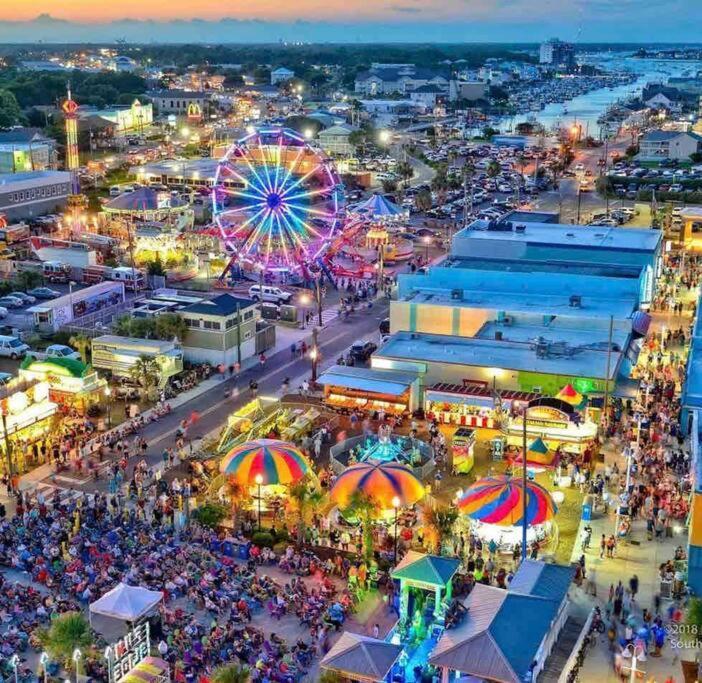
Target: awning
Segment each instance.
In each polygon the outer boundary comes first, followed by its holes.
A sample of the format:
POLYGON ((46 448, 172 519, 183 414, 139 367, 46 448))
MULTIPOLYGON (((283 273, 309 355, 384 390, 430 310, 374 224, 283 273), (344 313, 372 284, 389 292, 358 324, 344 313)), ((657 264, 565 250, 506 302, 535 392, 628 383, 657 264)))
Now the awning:
POLYGON ((159 591, 152 591, 145 588, 120 583, 96 601, 90 604, 89 610, 91 614, 100 614, 125 621, 134 621, 147 614, 155 608, 163 598, 163 594, 159 591))
POLYGON ((426 399, 440 403, 461 404, 491 408, 495 407, 494 399, 490 397, 470 395, 461 395, 453 393, 444 393, 444 392, 428 390, 425 395, 426 399))
POLYGON ((399 396, 405 393, 417 377, 409 373, 343 366, 337 366, 332 367, 321 375, 318 380, 320 384, 339 387, 372 393, 399 396))

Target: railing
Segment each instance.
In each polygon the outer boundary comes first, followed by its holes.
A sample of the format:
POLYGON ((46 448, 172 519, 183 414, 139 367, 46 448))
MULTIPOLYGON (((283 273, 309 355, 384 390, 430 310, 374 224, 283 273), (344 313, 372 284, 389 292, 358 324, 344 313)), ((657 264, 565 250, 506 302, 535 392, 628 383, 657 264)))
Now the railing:
POLYGON ((117 315, 130 310, 137 305, 139 300, 134 298, 117 303, 93 313, 90 313, 75 319, 69 324, 61 327, 62 330, 71 333, 80 333, 92 337, 107 333, 104 329, 95 329, 95 325, 99 323, 103 325, 111 325, 117 315))
POLYGON ((578 660, 584 657, 584 653, 587 646, 586 640, 589 636, 592 623, 596 612, 594 607, 590 613, 575 643, 571 653, 563 668, 557 683, 568 683, 572 680, 571 673, 578 670, 581 665, 578 660))

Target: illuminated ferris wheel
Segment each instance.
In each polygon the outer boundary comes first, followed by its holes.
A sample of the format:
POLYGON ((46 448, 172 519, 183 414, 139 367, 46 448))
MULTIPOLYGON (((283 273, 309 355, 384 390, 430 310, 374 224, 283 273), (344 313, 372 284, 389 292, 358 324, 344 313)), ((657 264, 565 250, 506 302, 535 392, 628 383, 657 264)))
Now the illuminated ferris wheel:
POLYGON ((268 272, 278 271, 295 272, 304 269, 322 256, 339 230, 344 211, 343 188, 331 160, 319 150, 310 146, 302 136, 292 130, 284 128, 261 128, 253 131, 233 145, 219 163, 212 195, 214 220, 229 253, 242 268, 258 268, 268 272))

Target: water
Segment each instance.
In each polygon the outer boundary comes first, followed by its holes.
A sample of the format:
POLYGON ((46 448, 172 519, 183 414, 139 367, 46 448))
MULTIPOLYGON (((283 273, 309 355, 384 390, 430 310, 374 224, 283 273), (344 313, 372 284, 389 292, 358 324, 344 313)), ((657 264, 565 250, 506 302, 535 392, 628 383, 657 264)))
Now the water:
POLYGON ((582 125, 584 135, 599 137, 600 126, 596 121, 608 107, 618 101, 639 94, 647 83, 666 82, 672 76, 679 76, 687 72, 695 73, 702 68, 702 62, 647 59, 638 59, 615 53, 599 53, 586 56, 586 62, 607 71, 628 72, 639 75, 637 80, 632 83, 615 87, 598 89, 576 97, 563 103, 551 103, 539 112, 519 115, 510 120, 511 125, 535 118, 549 130, 559 126, 571 125, 575 122, 582 125), (567 114, 563 112, 566 107, 567 114))

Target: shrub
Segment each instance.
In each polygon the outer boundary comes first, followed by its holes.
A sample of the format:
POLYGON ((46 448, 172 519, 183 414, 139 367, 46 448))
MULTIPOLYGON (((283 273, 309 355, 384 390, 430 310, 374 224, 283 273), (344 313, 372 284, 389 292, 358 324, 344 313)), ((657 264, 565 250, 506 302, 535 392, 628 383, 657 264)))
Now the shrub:
POLYGON ((273 535, 269 532, 264 531, 260 531, 253 534, 252 539, 252 543, 260 547, 264 547, 273 548, 274 542, 273 535))
POLYGON ((229 512, 226 506, 216 503, 206 503, 199 507, 193 514, 194 519, 201 524, 206 527, 214 529, 220 524, 222 520, 226 518, 229 512))

